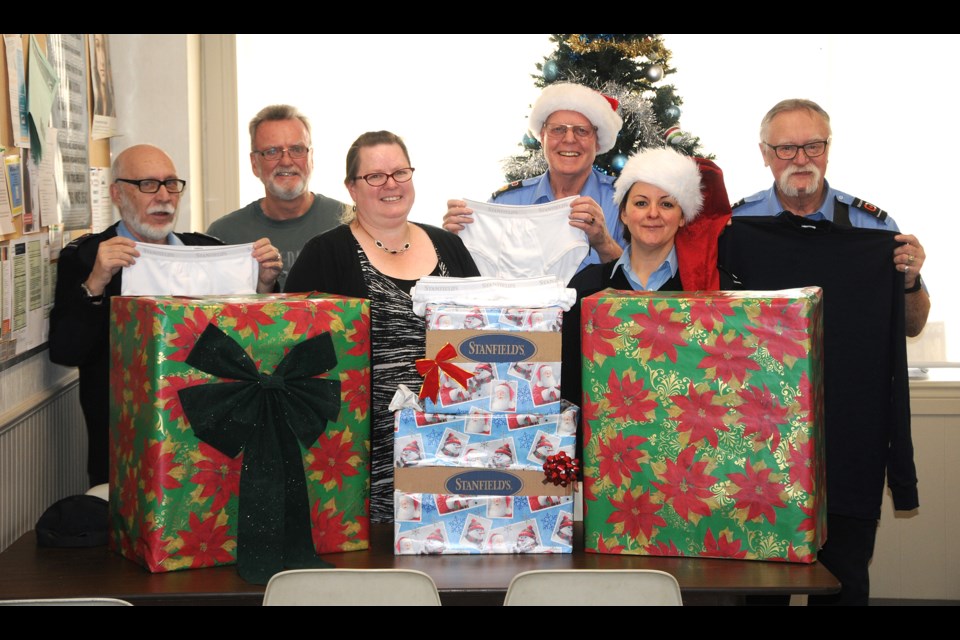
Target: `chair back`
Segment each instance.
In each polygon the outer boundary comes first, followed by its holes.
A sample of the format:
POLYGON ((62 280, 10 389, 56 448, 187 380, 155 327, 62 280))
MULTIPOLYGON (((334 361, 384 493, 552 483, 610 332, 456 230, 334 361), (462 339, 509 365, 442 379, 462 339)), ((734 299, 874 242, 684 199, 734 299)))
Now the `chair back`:
POLYGON ((682 606, 682 601, 679 586, 675 578, 669 573, 653 570, 537 570, 517 574, 509 585, 504 604, 508 606, 548 605, 553 606, 597 605, 627 605, 682 606))
POLYGON ((28 599, 0 600, 0 606, 44 606, 48 605, 61 606, 134 606, 130 602, 117 598, 95 597, 81 598, 50 598, 28 599))
POLYGON ((322 606, 326 605, 337 606, 411 606, 437 606, 441 604, 436 585, 430 576, 420 571, 400 569, 307 569, 280 572, 272 577, 266 587, 263 604, 267 606, 322 606))

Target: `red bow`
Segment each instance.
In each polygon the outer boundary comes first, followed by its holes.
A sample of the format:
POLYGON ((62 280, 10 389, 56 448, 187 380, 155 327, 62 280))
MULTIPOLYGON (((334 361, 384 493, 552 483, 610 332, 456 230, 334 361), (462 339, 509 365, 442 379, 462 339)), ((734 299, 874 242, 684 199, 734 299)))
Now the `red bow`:
POLYGON ((545 477, 543 484, 553 483, 554 485, 566 487, 570 483, 576 481, 579 470, 579 461, 575 458, 570 458, 566 452, 561 451, 556 454, 548 457, 543 466, 545 477))
POLYGON ((439 374, 441 370, 449 377, 465 388, 469 379, 474 375, 449 361, 457 355, 456 349, 448 342, 437 354, 435 359, 425 358, 416 360, 416 367, 419 374, 425 378, 419 393, 419 399, 429 398, 436 403, 439 390, 439 374))

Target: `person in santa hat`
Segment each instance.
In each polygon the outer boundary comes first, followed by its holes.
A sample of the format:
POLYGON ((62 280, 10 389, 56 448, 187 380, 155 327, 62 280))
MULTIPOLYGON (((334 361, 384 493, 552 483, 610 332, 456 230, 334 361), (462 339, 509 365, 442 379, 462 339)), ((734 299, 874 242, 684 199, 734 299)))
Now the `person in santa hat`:
POLYGON ((556 379, 552 365, 545 364, 537 367, 531 391, 532 398, 535 405, 547 404, 558 401, 561 396, 560 384, 556 379))
POLYGON ((491 466, 495 468, 508 468, 513 462, 513 455, 512 448, 509 442, 506 442, 496 450, 491 458, 491 466))
POLYGON ((557 537, 569 545, 572 544, 573 532, 573 521, 569 513, 563 513, 557 531, 557 537))
POLYGON ((487 506, 487 517, 494 518, 500 518, 511 517, 511 499, 507 496, 497 496, 489 498, 487 506))
POLYGON ((614 201, 617 205, 627 246, 620 258, 603 264, 590 266, 575 276, 568 286, 577 290, 577 303, 564 315, 562 345, 562 397, 578 405, 583 404, 581 389, 581 332, 580 299, 605 289, 648 291, 690 291, 740 288, 739 282, 717 266, 719 236, 732 215, 721 169, 710 160, 685 156, 670 148, 643 149, 630 157, 615 184, 614 201))
POLYGON ((475 434, 484 434, 489 435, 491 430, 490 419, 490 415, 478 411, 471 411, 466 420, 464 429, 466 433, 475 434))
MULTIPOLYGON (((612 201, 614 179, 593 167, 597 155, 613 150, 623 123, 616 100, 585 86, 567 82, 557 82, 544 88, 532 109, 528 120, 529 134, 541 143, 548 170, 542 175, 508 184, 494 193, 490 201, 498 204, 519 205, 543 204, 571 196, 579 196, 572 201, 569 225, 586 233, 591 250, 578 268, 617 259, 623 253, 622 225, 616 206, 612 201)), ((473 212, 463 200, 449 200, 443 227, 457 234, 473 221, 473 212)))
POLYGON ((570 436, 576 434, 578 412, 575 407, 570 407, 562 411, 557 429, 557 434, 561 436, 570 436))
POLYGON ((431 317, 431 329, 440 330, 450 330, 458 328, 449 313, 443 312, 438 312, 431 317))
POLYGON ((440 529, 438 528, 428 535, 428 537, 423 541, 422 554, 435 555, 442 554, 445 549, 445 541, 440 529))
POLYGON ((554 455, 555 451, 555 446, 545 434, 541 433, 532 452, 533 457, 542 463, 546 461, 548 457, 554 455))
POLYGON ((396 554, 399 555, 413 555, 418 553, 418 541, 412 539, 408 537, 402 536, 397 539, 395 546, 396 554))
POLYGON ((502 533, 496 532, 497 533, 492 533, 487 543, 487 550, 491 553, 510 553, 504 536, 502 533))
POLYGON ((459 437, 454 432, 449 431, 446 436, 439 452, 441 456, 449 458, 457 458, 462 453, 463 443, 459 437))
POLYGON ((500 381, 494 388, 493 396, 491 400, 491 410, 495 412, 511 412, 516 410, 516 394, 514 386, 510 383, 505 381, 500 381))
POLYGON ((399 521, 418 521, 420 518, 420 502, 414 496, 407 494, 400 494, 396 501, 396 510, 395 519, 399 521))
POLYGON ((422 450, 419 444, 416 440, 411 440, 408 444, 404 446, 397 461, 397 466, 402 467, 415 466, 419 461, 423 459, 423 455, 422 450))
POLYGON ((466 531, 464 535, 464 539, 466 543, 473 545, 480 548, 486 535, 486 530, 483 524, 475 518, 471 518, 466 531))
POLYGON ((470 393, 470 398, 474 400, 490 395, 490 389, 494 377, 492 364, 488 363, 479 363, 474 370, 474 375, 467 381, 467 388, 470 393))
POLYGON ((520 531, 517 538, 515 548, 515 553, 528 553, 533 552, 538 545, 537 537, 532 525, 528 525, 527 527, 520 531))

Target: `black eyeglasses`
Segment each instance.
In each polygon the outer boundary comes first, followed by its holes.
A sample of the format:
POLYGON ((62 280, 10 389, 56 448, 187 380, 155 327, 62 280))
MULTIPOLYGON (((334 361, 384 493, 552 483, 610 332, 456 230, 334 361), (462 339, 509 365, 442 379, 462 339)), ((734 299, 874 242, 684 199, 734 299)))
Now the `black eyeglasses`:
POLYGON ((303 145, 294 145, 285 148, 279 147, 272 147, 265 149, 252 151, 252 154, 256 154, 269 161, 276 161, 280 160, 285 152, 291 159, 301 159, 307 156, 311 148, 303 145))
POLYGON ((169 193, 181 193, 185 187, 187 181, 180 179, 168 179, 164 180, 152 179, 133 180, 117 178, 114 182, 121 182, 136 185, 141 193, 153 194, 158 192, 162 184, 169 193))
POLYGON ((392 177, 397 183, 404 183, 411 180, 415 169, 411 167, 399 169, 392 173, 386 173, 378 172, 354 177, 354 180, 364 179, 370 186, 376 187, 381 186, 387 183, 388 179, 392 177))
POLYGON ((778 158, 784 160, 791 160, 796 157, 800 149, 803 149, 805 155, 809 158, 819 157, 825 153, 829 140, 813 141, 803 145, 774 145, 764 142, 768 147, 774 150, 778 158))
POLYGON ((564 138, 568 130, 572 129, 575 137, 582 139, 587 139, 593 137, 597 130, 597 128, 591 125, 578 125, 558 123, 546 123, 542 126, 546 131, 547 135, 555 139, 560 139, 564 138))

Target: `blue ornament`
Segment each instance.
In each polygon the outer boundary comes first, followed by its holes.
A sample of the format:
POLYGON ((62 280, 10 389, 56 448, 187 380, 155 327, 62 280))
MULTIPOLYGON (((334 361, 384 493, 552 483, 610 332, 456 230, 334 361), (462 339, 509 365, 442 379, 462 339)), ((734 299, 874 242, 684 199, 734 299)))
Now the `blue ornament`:
POLYGON ((536 139, 529 135, 529 133, 525 133, 523 137, 522 142, 523 146, 528 149, 535 149, 539 148, 540 144, 536 139))
POLYGON ((543 76, 546 81, 550 82, 554 81, 557 77, 558 73, 558 68, 556 62, 552 60, 548 60, 548 61, 544 63, 542 71, 543 71, 543 76))
POLYGON ((611 165, 617 172, 622 171, 627 161, 626 155, 622 154, 616 154, 611 161, 611 165))
POLYGON ((679 107, 675 105, 666 108, 664 112, 665 116, 671 121, 675 121, 679 119, 681 115, 681 111, 679 107))

